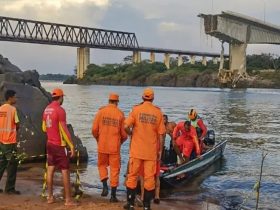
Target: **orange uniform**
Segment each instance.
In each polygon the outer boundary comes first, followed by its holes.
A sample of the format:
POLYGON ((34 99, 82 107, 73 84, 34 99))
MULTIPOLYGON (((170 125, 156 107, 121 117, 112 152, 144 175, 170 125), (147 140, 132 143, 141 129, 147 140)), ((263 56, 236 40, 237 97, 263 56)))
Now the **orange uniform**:
POLYGON ((108 174, 107 167, 110 166, 110 181, 111 187, 117 187, 119 183, 120 161, 120 147, 123 142, 127 139, 127 135, 124 129, 124 115, 122 111, 114 104, 108 104, 107 106, 100 108, 94 119, 92 127, 92 135, 96 138, 98 145, 98 167, 101 181, 108 178, 108 174))
POLYGON ((15 144, 16 142, 16 124, 19 123, 19 118, 18 120, 17 112, 15 107, 9 104, 5 104, 0 107, 0 143, 5 144, 15 144))
POLYGON ((133 128, 132 135, 130 150, 129 170, 126 184, 128 188, 135 189, 137 184, 137 178, 139 174, 141 165, 143 164, 144 170, 144 188, 147 190, 153 190, 155 187, 155 181, 154 177, 156 172, 156 164, 157 160, 158 148, 159 135, 165 135, 165 127, 163 121, 163 115, 160 109, 148 101, 144 101, 142 104, 135 106, 129 116, 125 122, 125 126, 133 128))
POLYGON ((178 125, 174 128, 173 135, 173 139, 176 140, 176 143, 180 149, 180 150, 184 155, 185 156, 189 158, 193 150, 194 149, 195 149, 196 155, 200 155, 201 153, 200 147, 197 136, 195 128, 192 126, 190 126, 190 131, 186 131, 184 124, 186 122, 181 122, 177 124, 178 125))

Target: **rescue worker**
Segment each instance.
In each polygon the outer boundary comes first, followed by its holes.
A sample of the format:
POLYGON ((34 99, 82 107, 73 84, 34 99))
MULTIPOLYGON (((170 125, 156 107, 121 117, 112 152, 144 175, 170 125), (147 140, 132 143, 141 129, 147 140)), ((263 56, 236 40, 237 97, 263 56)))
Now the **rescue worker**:
MULTIPOLYGON (((7 90, 4 95, 5 99, 5 103, 0 107, 0 181, 6 168, 7 170, 7 178, 5 188, 5 193, 10 194, 20 194, 20 192, 15 189, 16 178, 17 172, 18 162, 16 158, 17 152, 17 141, 16 137, 17 135, 17 131, 19 127, 19 120, 16 109, 14 106, 16 102, 16 92, 13 90, 7 90)), ((1 188, 0 192, 4 192, 1 188)))
POLYGON ((55 202, 53 194, 53 179, 55 168, 61 170, 64 189, 65 195, 65 206, 76 206, 78 203, 73 202, 71 198, 70 174, 69 169, 69 160, 68 153, 66 147, 67 145, 70 149, 70 158, 74 157, 75 151, 71 136, 67 127, 65 110, 61 106, 63 103, 64 98, 64 94, 62 89, 57 88, 52 91, 52 101, 45 109, 43 114, 43 118, 42 129, 47 135, 47 165, 48 163, 47 172, 47 181, 48 195, 47 199, 48 205, 55 202))
POLYGON ((188 112, 188 117, 191 122, 191 125, 196 129, 198 137, 200 141, 200 143, 204 142, 202 141, 205 137, 207 133, 207 129, 202 119, 197 113, 195 109, 191 109, 189 113, 188 112))
POLYGON ((109 96, 109 104, 106 106, 100 108, 95 117, 93 122, 92 129, 92 134, 95 138, 98 144, 98 168, 101 182, 103 183, 103 190, 101 196, 108 196, 108 184, 107 186, 108 174, 107 167, 110 166, 110 177, 111 195, 110 202, 118 202, 116 195, 116 191, 119 184, 119 176, 121 164, 120 151, 121 144, 127 139, 127 135, 124 129, 124 119, 125 121, 124 113, 117 107, 119 102, 119 95, 115 93, 111 93, 109 96))
POLYGON ((160 161, 163 145, 165 130, 163 119, 163 115, 160 109, 153 105, 154 95, 154 91, 150 88, 146 88, 143 93, 142 97, 143 101, 141 104, 134 106, 131 112, 125 122, 125 129, 128 134, 133 136, 131 138, 130 154, 128 175, 126 184, 127 188, 127 200, 128 204, 124 206, 125 209, 134 210, 135 190, 137 185, 137 181, 141 166, 143 164, 144 180, 144 194, 143 205, 145 210, 150 210, 150 202, 154 196, 155 186, 155 177, 157 161, 160 161))
POLYGON ((197 157, 200 157, 201 153, 201 151, 196 132, 195 128, 192 125, 191 127, 191 123, 188 119, 187 121, 179 122, 175 128, 174 129, 173 134, 173 138, 176 142, 176 143, 179 147, 181 152, 183 153, 184 161, 182 164, 188 162, 190 159, 191 154, 194 148, 197 157))
POLYGON ((174 139, 173 138, 173 133, 175 126, 176 128, 176 123, 174 122, 168 122, 168 116, 166 115, 162 116, 164 117, 164 122, 166 130, 166 135, 169 135, 171 139, 171 143, 170 148, 171 149, 173 148, 179 158, 182 163, 183 161, 184 160, 182 155, 174 139))
MULTIPOLYGON (((172 150, 173 146, 172 138, 173 130, 176 126, 176 123, 174 122, 168 122, 168 117, 167 115, 163 115, 164 124, 165 126, 166 132, 164 136, 164 143, 165 141, 166 135, 169 135, 171 139, 170 142, 170 150, 172 150)), ((157 168, 155 178, 155 193, 154 202, 155 204, 159 204, 160 202, 160 160, 157 164, 157 168)), ((177 146, 175 144, 175 147, 179 150, 177 146)), ((182 157, 181 153, 179 152, 179 155, 182 157)), ((162 144, 165 145, 165 143, 162 144)))

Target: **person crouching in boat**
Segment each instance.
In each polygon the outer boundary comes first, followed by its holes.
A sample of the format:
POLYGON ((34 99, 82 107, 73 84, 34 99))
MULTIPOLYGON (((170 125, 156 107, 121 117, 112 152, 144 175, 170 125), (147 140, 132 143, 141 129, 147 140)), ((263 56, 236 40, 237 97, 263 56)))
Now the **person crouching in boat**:
POLYGON ((183 153, 183 157, 184 161, 180 163, 182 164, 187 163, 190 159, 191 154, 193 150, 195 150, 196 156, 199 157, 200 157, 201 153, 201 150, 197 136, 196 130, 192 125, 191 127, 191 123, 188 119, 187 121, 184 122, 184 121, 178 123, 173 132, 173 139, 175 140, 176 144, 179 148, 181 153, 183 153))

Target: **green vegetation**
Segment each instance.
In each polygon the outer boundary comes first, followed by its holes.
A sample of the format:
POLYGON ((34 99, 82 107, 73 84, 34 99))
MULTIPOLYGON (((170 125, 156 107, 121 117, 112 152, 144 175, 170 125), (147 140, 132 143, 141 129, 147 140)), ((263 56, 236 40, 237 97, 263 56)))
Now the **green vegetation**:
POLYGON ((278 55, 272 54, 263 54, 259 55, 248 55, 247 58, 247 68, 248 72, 252 72, 252 70, 261 70, 270 69, 279 70, 280 68, 280 58, 278 55))
POLYGON ((70 77, 71 77, 70 75, 58 74, 43 74, 39 76, 39 79, 41 80, 45 80, 60 81, 64 81, 70 77))
MULTIPOLYGON (((188 87, 192 86, 207 87, 219 87, 219 83, 217 77, 219 66, 218 64, 214 64, 212 60, 208 61, 207 66, 203 66, 201 62, 197 62, 193 65, 189 63, 188 57, 184 56, 183 59, 183 63, 179 68, 177 65, 177 58, 170 58, 170 69, 167 69, 165 65, 160 62, 150 63, 149 60, 145 60, 138 64, 132 64, 132 56, 126 56, 121 64, 105 64, 101 65, 91 64, 88 67, 82 80, 76 80, 75 76, 69 77, 65 83, 93 84, 116 85, 124 85, 143 86, 147 85, 164 86, 184 86, 188 87)), ((262 86, 262 81, 266 81, 266 87, 278 87, 280 79, 280 57, 272 54, 263 54, 259 55, 247 55, 247 72, 261 83, 252 83, 259 87, 262 86)), ((225 60, 224 68, 228 68, 229 62, 225 60)))
POLYGON ((215 65, 210 62, 208 66, 204 66, 200 63, 193 65, 188 63, 178 67, 176 62, 171 62, 171 68, 167 69, 163 63, 157 62, 152 64, 146 60, 138 64, 127 64, 129 63, 121 64, 106 64, 99 66, 94 64, 90 64, 85 74, 84 79, 80 82, 85 83, 91 83, 91 82, 100 84, 104 83, 115 84, 126 84, 145 85, 149 80, 149 84, 155 82, 159 78, 166 77, 175 78, 183 76, 187 76, 199 72, 210 71, 214 71, 218 69, 218 65, 215 65))

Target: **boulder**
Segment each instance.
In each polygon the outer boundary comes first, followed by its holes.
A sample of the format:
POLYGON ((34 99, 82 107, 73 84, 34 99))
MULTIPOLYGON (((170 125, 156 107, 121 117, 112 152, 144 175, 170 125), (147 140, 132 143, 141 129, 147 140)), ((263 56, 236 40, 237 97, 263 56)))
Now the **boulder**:
MULTIPOLYGON (((22 71, 0 55, 0 100, 1 104, 4 103, 4 92, 8 89, 12 89, 16 91, 18 100, 16 105, 20 121, 20 128, 18 131, 18 147, 19 153, 25 153, 27 156, 27 161, 40 160, 45 159, 46 153, 46 134, 42 132, 41 126, 42 124, 42 115, 45 108, 51 101, 51 96, 41 85, 39 79, 39 75, 36 70, 22 71)), ((87 151, 78 137, 74 135, 74 131, 71 125, 68 126, 73 141, 76 147, 80 152, 80 160, 87 161, 88 156, 87 151)))

